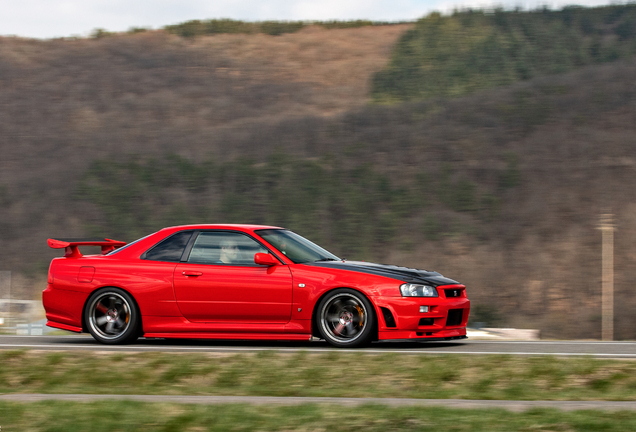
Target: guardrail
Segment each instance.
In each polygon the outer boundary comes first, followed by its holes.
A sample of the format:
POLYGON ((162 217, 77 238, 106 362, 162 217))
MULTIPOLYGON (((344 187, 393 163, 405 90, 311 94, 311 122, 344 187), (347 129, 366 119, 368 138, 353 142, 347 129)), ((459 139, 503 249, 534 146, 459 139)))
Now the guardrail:
POLYGON ((41 324, 30 323, 28 324, 16 324, 16 335, 43 335, 45 325, 41 324))

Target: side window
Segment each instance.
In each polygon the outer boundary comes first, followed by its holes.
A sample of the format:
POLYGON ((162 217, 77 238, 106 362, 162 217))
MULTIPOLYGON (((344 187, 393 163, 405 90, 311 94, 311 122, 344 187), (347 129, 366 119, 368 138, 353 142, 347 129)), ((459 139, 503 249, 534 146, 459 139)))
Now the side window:
POLYGON ((213 264, 250 265, 255 265, 254 260, 254 255, 260 252, 265 253, 269 252, 254 240, 242 234, 227 232, 201 232, 193 245, 188 261, 190 263, 213 264))
POLYGON ((144 259, 149 260, 160 261, 179 262, 186 246, 192 235, 192 231, 183 231, 175 234, 162 241, 145 253, 144 259))

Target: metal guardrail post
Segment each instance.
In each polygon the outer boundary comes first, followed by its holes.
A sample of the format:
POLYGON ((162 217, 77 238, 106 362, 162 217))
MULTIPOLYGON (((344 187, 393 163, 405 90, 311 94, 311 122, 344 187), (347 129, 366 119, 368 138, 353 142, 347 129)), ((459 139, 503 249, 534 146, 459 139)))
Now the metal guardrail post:
POLYGON ((600 230, 602 231, 602 340, 610 341, 614 339, 614 263, 613 265, 614 233, 615 229, 614 218, 613 214, 601 214, 600 230))

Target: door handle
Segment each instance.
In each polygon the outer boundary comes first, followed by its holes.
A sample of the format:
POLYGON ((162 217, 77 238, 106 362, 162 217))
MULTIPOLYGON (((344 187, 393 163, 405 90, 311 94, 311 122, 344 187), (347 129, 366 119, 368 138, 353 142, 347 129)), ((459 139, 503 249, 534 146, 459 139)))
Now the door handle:
POLYGON ((186 276, 191 276, 195 277, 203 275, 202 274, 202 272, 192 271, 183 271, 183 273, 182 274, 186 276))

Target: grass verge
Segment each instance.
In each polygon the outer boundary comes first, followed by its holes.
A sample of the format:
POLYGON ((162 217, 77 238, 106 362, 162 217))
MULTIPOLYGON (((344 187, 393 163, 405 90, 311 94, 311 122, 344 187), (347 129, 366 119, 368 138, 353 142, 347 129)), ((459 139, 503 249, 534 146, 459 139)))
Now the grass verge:
POLYGON ((82 393, 192 395, 225 395, 434 398, 532 400, 636 400, 636 362, 625 360, 601 360, 589 358, 523 357, 518 356, 416 355, 348 353, 333 352, 316 354, 303 352, 291 354, 266 351, 258 353, 220 354, 115 353, 105 352, 83 353, 28 351, 0 351, 0 393, 82 393))
POLYGON ((215 406, 168 404, 152 404, 124 401, 106 401, 91 403, 43 402, 26 404, 0 402, 0 418, 3 431, 23 430, 36 431, 77 431, 106 432, 135 430, 140 431, 279 431, 349 431, 353 430, 376 431, 595 431, 603 430, 622 431, 636 431, 636 412, 617 412, 611 413, 591 411, 565 412, 546 409, 537 409, 522 413, 512 413, 501 410, 456 410, 444 408, 390 408, 374 405, 359 406, 354 409, 345 407, 311 404, 291 407, 242 405, 238 404, 215 406))

